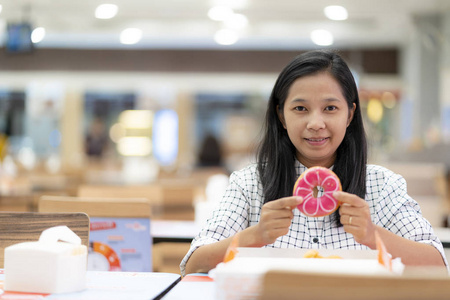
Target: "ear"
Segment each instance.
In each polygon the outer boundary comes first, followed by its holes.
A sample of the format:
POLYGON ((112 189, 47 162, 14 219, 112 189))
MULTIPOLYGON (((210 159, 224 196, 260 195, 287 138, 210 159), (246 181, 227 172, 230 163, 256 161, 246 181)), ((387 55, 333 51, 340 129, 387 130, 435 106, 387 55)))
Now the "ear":
POLYGON ((285 121, 283 112, 282 111, 279 106, 278 104, 276 108, 276 109, 278 117, 284 128, 285 130, 286 128, 285 121))
POLYGON ((354 114, 356 109, 356 105, 357 104, 353 103, 353 107, 350 109, 349 110, 349 114, 347 122, 347 127, 349 126, 354 116, 354 114))

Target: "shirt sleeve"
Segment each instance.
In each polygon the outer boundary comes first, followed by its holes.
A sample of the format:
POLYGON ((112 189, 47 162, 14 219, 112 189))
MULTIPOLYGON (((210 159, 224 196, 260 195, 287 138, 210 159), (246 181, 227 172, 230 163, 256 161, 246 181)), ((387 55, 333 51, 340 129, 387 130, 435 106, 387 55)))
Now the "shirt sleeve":
POLYGON ((397 173, 386 180, 384 189, 380 195, 380 200, 378 204, 377 214, 382 226, 394 233, 410 240, 430 245, 436 248, 440 253, 447 268, 448 264, 442 243, 435 234, 431 225, 422 215, 419 204, 407 194, 407 187, 405 179, 397 173))
POLYGON ((200 233, 193 239, 189 250, 180 264, 180 271, 184 277, 186 264, 193 252, 201 246, 219 241, 225 239, 234 235, 238 232, 248 227, 248 220, 249 202, 242 186, 243 181, 239 172, 233 172, 230 177, 230 181, 222 199, 218 204, 214 210, 211 218, 208 219, 207 223, 200 233))

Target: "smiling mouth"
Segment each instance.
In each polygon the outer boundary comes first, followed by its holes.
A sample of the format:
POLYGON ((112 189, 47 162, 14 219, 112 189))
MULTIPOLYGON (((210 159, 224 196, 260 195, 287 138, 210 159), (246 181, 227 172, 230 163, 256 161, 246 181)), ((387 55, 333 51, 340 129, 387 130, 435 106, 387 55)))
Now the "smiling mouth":
POLYGON ((305 138, 305 140, 312 142, 321 142, 328 139, 328 138, 315 139, 311 139, 305 138))

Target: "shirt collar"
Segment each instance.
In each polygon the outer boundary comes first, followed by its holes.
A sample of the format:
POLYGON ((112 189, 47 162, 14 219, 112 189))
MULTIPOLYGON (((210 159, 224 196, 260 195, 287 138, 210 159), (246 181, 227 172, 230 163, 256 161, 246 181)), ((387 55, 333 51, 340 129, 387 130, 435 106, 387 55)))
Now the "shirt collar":
MULTIPOLYGON (((295 159, 295 167, 297 175, 298 176, 299 176, 308 169, 308 168, 301 163, 299 161, 296 157, 295 159)), ((334 167, 334 165, 329 168, 329 169, 333 171, 334 167)))
POLYGON ((307 170, 307 167, 303 165, 303 164, 298 161, 298 159, 295 159, 295 167, 297 176, 300 176, 303 172, 307 170))

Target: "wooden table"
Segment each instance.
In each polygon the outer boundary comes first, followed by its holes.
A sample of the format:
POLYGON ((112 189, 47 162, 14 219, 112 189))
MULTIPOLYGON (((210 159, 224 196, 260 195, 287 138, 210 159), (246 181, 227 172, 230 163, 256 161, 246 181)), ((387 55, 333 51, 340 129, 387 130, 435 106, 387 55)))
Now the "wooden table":
POLYGON ((207 274, 199 273, 191 274, 186 276, 172 289, 163 297, 163 300, 174 300, 178 299, 189 300, 199 299, 206 300, 217 299, 216 294, 215 284, 213 280, 207 274))
POLYGON ((177 221, 155 220, 151 220, 150 230, 153 241, 153 262, 154 270, 158 271, 174 273, 180 273, 179 264, 189 249, 192 238, 200 232, 201 228, 193 221, 177 221))

